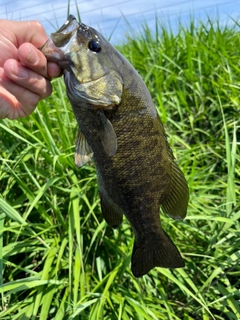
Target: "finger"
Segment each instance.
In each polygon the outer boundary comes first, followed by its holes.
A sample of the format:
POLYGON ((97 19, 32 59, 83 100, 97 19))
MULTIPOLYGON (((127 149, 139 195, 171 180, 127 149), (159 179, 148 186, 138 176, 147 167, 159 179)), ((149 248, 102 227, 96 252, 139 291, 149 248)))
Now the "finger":
POLYGON ((24 43, 19 47, 18 51, 18 55, 19 59, 22 64, 30 69, 48 79, 47 61, 44 55, 35 47, 32 44, 28 43, 24 43))
POLYGON ((58 77, 62 72, 61 68, 55 63, 48 63, 45 57, 40 50, 39 50, 31 44, 29 43, 24 43, 19 47, 18 52, 18 56, 21 63, 26 66, 30 69, 37 73, 38 73, 47 78, 49 78, 58 77))
MULTIPOLYGON (((32 105, 30 104, 24 106, 17 100, 15 96, 1 86, 1 81, 3 77, 4 79, 4 71, 1 67, 0 70, 0 119, 8 118, 10 119, 14 119, 28 116, 32 113, 36 106, 34 103, 32 105)), ((30 98, 30 102, 31 104, 31 100, 30 98)))
POLYGON ((47 62, 47 64, 48 74, 50 78, 54 78, 59 77, 63 74, 63 70, 55 63, 51 62, 47 62))
POLYGON ((15 60, 9 58, 4 64, 4 72, 6 77, 11 80, 11 82, 7 81, 3 81, 2 86, 14 95, 15 95, 18 100, 22 102, 22 99, 26 98, 21 96, 21 95, 30 91, 34 94, 36 94, 42 99, 48 97, 52 92, 52 87, 50 82, 46 78, 23 66, 15 60), (15 85, 12 85, 14 81, 15 85))
POLYGON ((19 31, 18 35, 20 44, 23 43, 27 42, 31 42, 33 45, 37 47, 37 48, 42 46, 47 40, 48 38, 45 31, 43 27, 39 21, 33 21, 35 20, 31 21, 23 22, 21 33, 19 31))
MULTIPOLYGON (((12 119, 16 118, 14 116, 15 105, 16 107, 17 102, 16 98, 13 96, 8 92, 4 88, 0 87, 0 119, 8 118, 12 119)), ((0 75, 2 70, 2 68, 0 71, 0 75)))
POLYGON ((1 91, 0 98, 0 112, 3 118, 3 113, 5 113, 5 117, 12 119, 18 117, 23 117, 29 115, 35 108, 40 99, 39 95, 33 92, 32 92, 25 88, 20 86, 12 81, 5 75, 4 71, 1 67, 0 72, 0 93, 1 91))
POLYGON ((48 38, 44 29, 42 25, 37 21, 20 21, 16 22, 7 20, 2 20, 1 23, 1 34, 9 39, 17 47, 26 42, 28 42, 32 43, 35 47, 40 47, 46 42, 48 38))
POLYGON ((25 117, 31 114, 35 108, 27 107, 23 108, 19 101, 12 95, 6 90, 4 88, 0 88, 0 119, 8 118, 12 120, 18 118, 25 117))

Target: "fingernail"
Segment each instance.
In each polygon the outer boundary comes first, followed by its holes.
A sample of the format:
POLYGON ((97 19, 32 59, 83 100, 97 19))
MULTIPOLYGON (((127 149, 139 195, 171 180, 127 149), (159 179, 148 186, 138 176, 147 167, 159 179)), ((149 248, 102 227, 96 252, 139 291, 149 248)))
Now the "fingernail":
POLYGON ((15 61, 12 61, 12 63, 11 70, 13 74, 19 78, 22 78, 23 79, 28 77, 28 73, 25 68, 20 65, 15 61))
POLYGON ((29 46, 29 49, 27 59, 28 63, 32 64, 33 65, 37 64, 39 60, 39 57, 36 51, 34 50, 33 50, 32 46, 29 46))

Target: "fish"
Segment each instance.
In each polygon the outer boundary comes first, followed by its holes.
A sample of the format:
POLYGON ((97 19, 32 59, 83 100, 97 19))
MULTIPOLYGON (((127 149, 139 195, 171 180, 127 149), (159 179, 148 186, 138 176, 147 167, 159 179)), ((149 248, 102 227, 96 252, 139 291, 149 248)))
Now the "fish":
POLYGON ((171 268, 179 268, 184 267, 184 261, 179 251, 161 225, 160 214, 160 208, 174 219, 182 219, 186 216, 189 197, 189 191, 187 182, 176 161, 167 139, 165 130, 149 92, 141 77, 125 57, 96 30, 79 21, 71 14, 59 30, 51 34, 47 41, 40 49, 48 61, 57 63, 63 70, 66 92, 78 124, 78 132, 76 141, 75 164, 79 168, 92 159, 96 168, 101 210, 104 218, 110 227, 117 228, 122 222, 124 214, 132 228, 134 235, 134 243, 132 252, 131 265, 132 273, 137 278, 149 273, 154 267, 171 268))

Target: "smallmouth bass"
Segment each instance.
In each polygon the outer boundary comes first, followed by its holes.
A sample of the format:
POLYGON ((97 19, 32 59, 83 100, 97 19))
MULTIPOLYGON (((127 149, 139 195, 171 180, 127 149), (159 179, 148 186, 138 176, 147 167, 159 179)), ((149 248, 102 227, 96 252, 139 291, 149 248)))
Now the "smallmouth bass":
POLYGON ((67 95, 72 106, 79 128, 76 144, 75 162, 78 167, 93 159, 97 173, 102 214, 109 225, 116 228, 120 225, 124 214, 130 223, 134 232, 135 240, 132 256, 132 271, 134 276, 141 277, 155 267, 174 268, 184 267, 184 262, 178 250, 170 238, 161 227, 159 212, 160 206, 174 219, 184 218, 186 214, 189 196, 187 183, 175 160, 167 139, 164 129, 148 90, 140 76, 127 60, 98 32, 94 29, 78 22, 71 14, 64 25, 50 37, 41 50, 49 61, 55 62, 63 69, 67 95))

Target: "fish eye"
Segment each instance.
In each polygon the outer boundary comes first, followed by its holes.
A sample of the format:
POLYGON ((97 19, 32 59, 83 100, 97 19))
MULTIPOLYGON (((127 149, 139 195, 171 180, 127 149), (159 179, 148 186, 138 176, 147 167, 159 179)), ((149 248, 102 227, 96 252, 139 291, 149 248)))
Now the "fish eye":
POLYGON ((88 45, 88 48, 92 51, 97 53, 101 51, 101 46, 99 42, 94 40, 91 40, 88 45))

